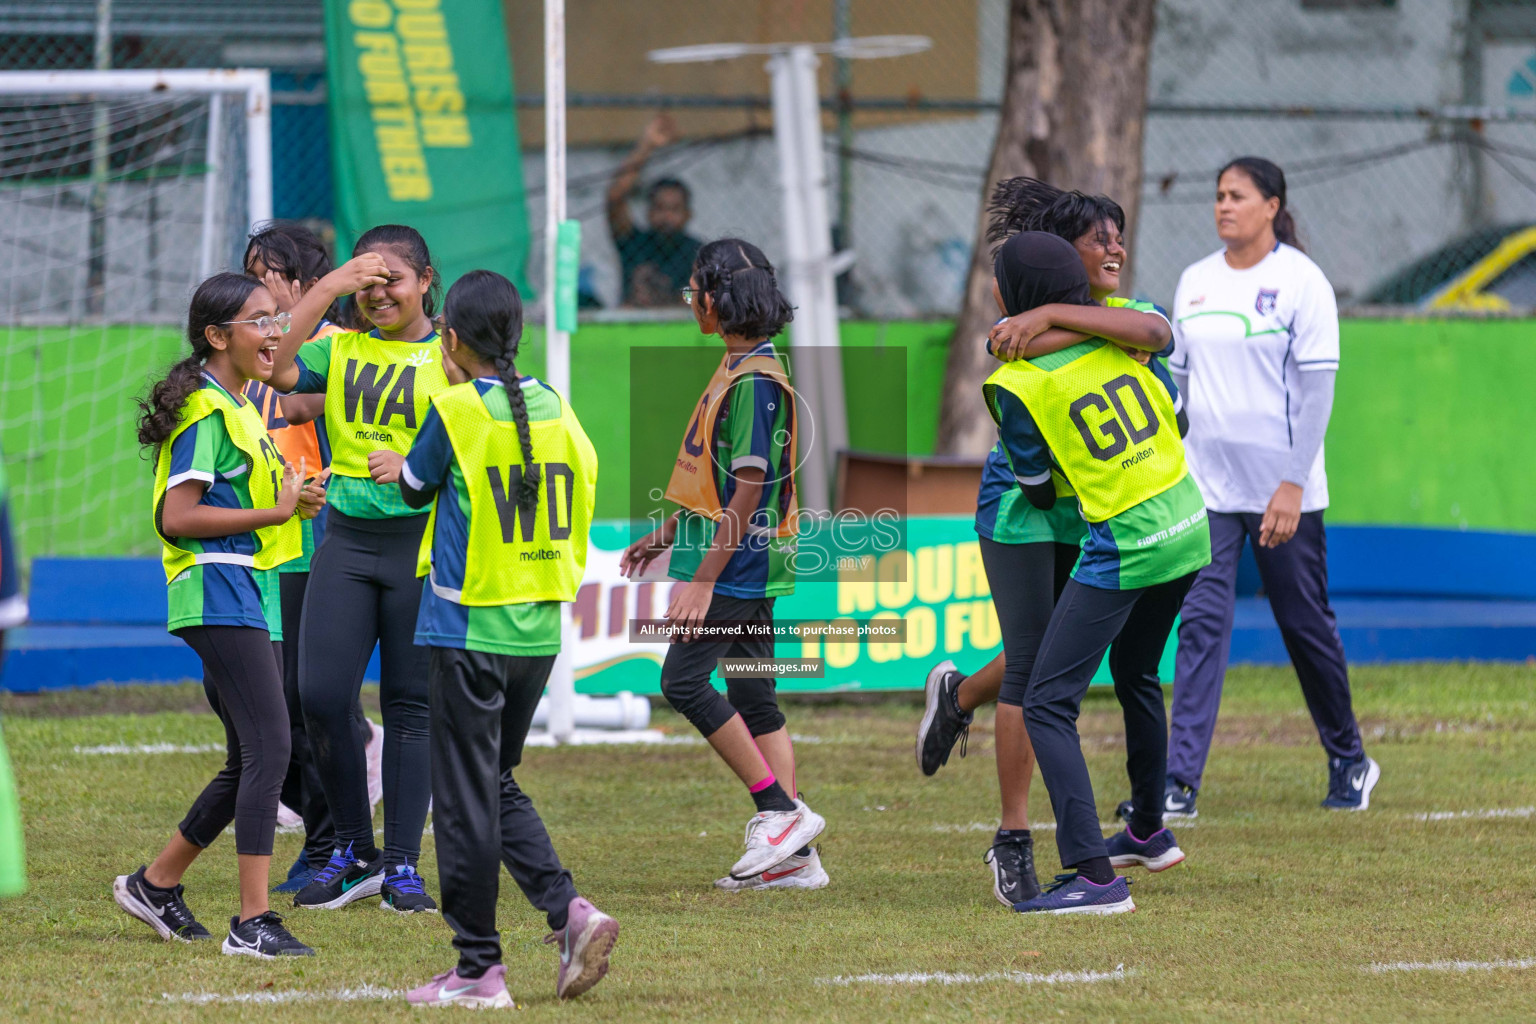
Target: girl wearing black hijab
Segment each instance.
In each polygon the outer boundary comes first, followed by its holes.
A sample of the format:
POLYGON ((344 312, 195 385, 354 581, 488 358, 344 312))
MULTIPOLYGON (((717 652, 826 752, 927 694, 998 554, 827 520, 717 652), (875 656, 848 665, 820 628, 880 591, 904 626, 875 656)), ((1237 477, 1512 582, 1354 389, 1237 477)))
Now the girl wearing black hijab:
MULTIPOLYGON (((1148 809, 1105 846, 1075 723, 1091 676, 1113 641, 1111 668, 1126 718, 1129 774, 1135 794, 1162 794, 1166 764, 1166 724, 1157 666, 1182 599, 1196 571, 1210 560, 1204 504, 1186 469, 1172 382, 1160 361, 1144 367, 1104 339, 1094 338, 1050 354, 1008 364, 988 379, 983 391, 1016 478, 1030 504, 1045 510, 1056 504, 1055 471, 1076 493, 1089 531, 1080 557, 1051 615, 1022 700, 1025 724, 1056 814, 1058 851, 1068 872, 1042 895, 1014 904, 1019 912, 1114 914, 1134 909, 1126 883, 1114 874, 1113 865, 1140 864, 1159 871, 1184 859, 1170 832, 1162 827, 1159 799, 1135 801, 1148 809)), ((1085 305, 1091 302, 1086 271, 1071 244, 1054 235, 1026 231, 1006 241, 995 259, 995 286, 1000 305, 1009 317, 1050 303, 1085 305)), ((1002 622, 1023 588, 1005 584, 993 593, 1002 622)), ((1049 584, 1028 587, 1036 601, 1049 584)))

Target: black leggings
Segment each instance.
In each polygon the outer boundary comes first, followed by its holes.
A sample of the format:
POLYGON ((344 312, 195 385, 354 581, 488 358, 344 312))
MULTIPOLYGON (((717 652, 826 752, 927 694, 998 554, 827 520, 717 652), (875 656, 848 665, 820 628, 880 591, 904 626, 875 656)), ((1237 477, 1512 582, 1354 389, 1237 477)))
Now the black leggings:
POLYGON ((503 862, 529 902, 544 912, 550 927, 563 926, 568 904, 577 894, 570 874, 561 863, 539 814, 514 778, 532 718, 555 660, 554 656, 522 657, 434 647, 430 651, 431 683, 431 742, 435 840, 444 918, 454 932, 461 974, 474 978, 502 960, 496 918, 500 866, 503 862))
POLYGON ((1131 823, 1141 836, 1159 829, 1166 777, 1167 725, 1158 666, 1184 597, 1196 575, 1192 574, 1142 589, 1108 591, 1070 580, 1057 603, 1038 654, 1023 708, 1025 723, 1057 821, 1057 843, 1062 865, 1070 868, 1107 855, 1092 788, 1076 724, 1091 679, 1113 641, 1110 659, 1116 694, 1123 708, 1133 807, 1157 810, 1131 823))
POLYGON ((1051 542, 1016 544, 999 543, 984 537, 978 537, 981 556, 999 621, 1005 653, 1005 669, 997 701, 1002 704, 1022 707, 1032 669, 1056 601, 1069 578, 1079 553, 1078 546, 1051 542), (1052 580, 1051 590, 1044 585, 1045 580, 1052 580))
MULTIPOLYGON (((770 678, 726 678, 727 695, 723 698, 710 681, 719 658, 771 659, 775 650, 772 638, 736 640, 677 642, 670 644, 662 666, 661 690, 671 706, 690 721, 703 737, 711 735, 739 713, 753 737, 775 732, 783 728, 786 721, 777 703, 775 681, 770 678)), ((774 598, 740 598, 715 594, 704 619, 708 622, 727 620, 772 623, 774 598)))
POLYGON ((353 715, 366 668, 376 641, 381 655, 381 706, 386 734, 383 754, 384 850, 387 864, 417 863, 430 794, 427 649, 413 643, 423 583, 414 574, 426 515, 374 520, 350 517, 330 508, 326 535, 313 557, 300 631, 299 691, 311 750, 335 824, 338 845, 353 844, 359 853, 374 849, 364 746, 353 715))
MULTIPOLYGON (((281 791, 281 802, 301 814, 305 829, 304 859, 314 867, 324 867, 335 844, 335 829, 315 762, 311 755, 299 698, 298 672, 301 617, 309 576, 307 572, 280 573, 279 579, 283 632, 288 641, 282 647, 283 688, 290 724, 292 753, 281 791)), ((371 740, 372 730, 359 699, 352 709, 364 745, 371 740)))
POLYGON ((229 626, 198 626, 179 629, 174 632, 198 654, 204 666, 204 691, 213 710, 225 727, 228 754, 225 766, 201 792, 178 827, 183 837, 200 848, 207 848, 234 821, 236 849, 240 855, 271 856, 279 795, 290 757, 290 731, 280 672, 281 644, 272 642, 266 629, 229 626))

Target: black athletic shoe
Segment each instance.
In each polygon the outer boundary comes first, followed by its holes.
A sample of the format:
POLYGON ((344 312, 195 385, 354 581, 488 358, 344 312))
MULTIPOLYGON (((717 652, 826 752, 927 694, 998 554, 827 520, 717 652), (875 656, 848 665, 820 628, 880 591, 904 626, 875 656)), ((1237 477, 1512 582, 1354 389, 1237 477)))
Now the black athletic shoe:
POLYGON ((163 939, 188 942, 213 938, 211 933, 197 921, 183 899, 184 886, 179 885, 169 890, 157 890, 147 884, 144 877, 145 865, 129 875, 119 876, 113 882, 113 893, 115 901, 125 912, 151 926, 163 939))
POLYGON ((1040 894, 1041 889, 1036 876, 1031 838, 1010 840, 994 843, 983 859, 991 866, 994 878, 994 894, 999 901, 1011 908, 1016 904, 1031 900, 1040 894))
POLYGON ((238 917, 231 918, 230 929, 222 945, 222 952, 227 955, 241 955, 269 959, 274 959, 281 956, 314 956, 314 950, 293 937, 282 924, 282 918, 270 910, 241 924, 238 917))
POLYGON ((357 859, 353 852, 353 847, 350 843, 345 850, 336 850, 327 865, 317 873, 309 884, 294 897, 294 907, 317 909, 338 909, 353 901, 379 895, 384 879, 383 855, 377 855, 372 862, 357 859))
POLYGON ((946 763, 957 740, 961 740, 961 758, 965 756, 965 743, 974 713, 961 713, 956 702, 956 692, 964 677, 957 670, 953 662, 946 660, 935 666, 928 675, 926 685, 926 709, 917 734, 916 753, 920 769, 925 776, 932 776, 946 763))
POLYGON ((437 912, 437 905, 425 892, 422 877, 409 865, 399 865, 394 873, 386 875, 381 887, 382 899, 379 907, 400 913, 437 912))

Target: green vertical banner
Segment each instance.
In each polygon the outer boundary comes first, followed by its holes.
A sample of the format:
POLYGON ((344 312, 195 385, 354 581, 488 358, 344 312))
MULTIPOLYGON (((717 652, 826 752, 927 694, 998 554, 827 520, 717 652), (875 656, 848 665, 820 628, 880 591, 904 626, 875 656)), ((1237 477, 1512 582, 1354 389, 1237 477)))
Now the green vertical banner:
POLYGON ((556 240, 555 277, 555 325, 557 330, 570 333, 577 331, 578 285, 580 261, 581 223, 576 220, 565 220, 559 223, 556 240))
POLYGON ((469 269, 487 268, 509 276, 525 294, 529 234, 510 65, 500 0, 325 0, 330 127, 338 254, 344 258, 363 231, 382 223, 414 226, 425 237, 445 287, 469 269))

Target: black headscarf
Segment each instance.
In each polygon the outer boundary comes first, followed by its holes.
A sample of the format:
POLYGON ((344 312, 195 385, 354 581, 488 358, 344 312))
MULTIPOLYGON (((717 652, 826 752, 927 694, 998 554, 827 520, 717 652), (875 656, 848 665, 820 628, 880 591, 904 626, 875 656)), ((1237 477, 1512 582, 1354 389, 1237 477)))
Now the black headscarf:
POLYGON ((1087 272, 1077 251, 1070 242, 1054 234, 1036 231, 1013 234, 997 251, 994 262, 995 278, 1008 315, 1012 316, 1048 303, 1091 305, 1092 300, 1087 272))

